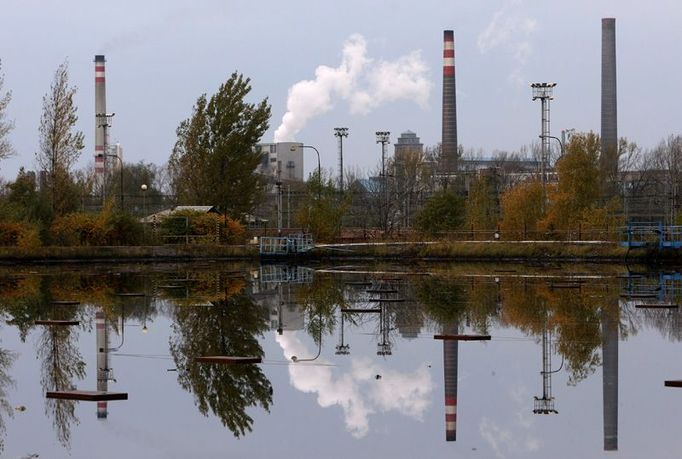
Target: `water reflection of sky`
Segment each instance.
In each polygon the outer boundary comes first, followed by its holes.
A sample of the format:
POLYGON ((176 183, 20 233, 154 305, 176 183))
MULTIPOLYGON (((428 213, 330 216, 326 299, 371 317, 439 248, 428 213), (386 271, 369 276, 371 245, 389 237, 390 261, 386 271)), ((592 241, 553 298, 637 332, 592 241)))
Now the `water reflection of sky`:
MULTIPOLYGON (((110 357, 116 380, 109 388, 130 393, 129 401, 110 402, 108 419, 97 420, 95 403, 78 402, 74 412, 80 423, 73 425, 70 451, 58 444, 51 420, 45 413, 44 391, 40 383, 41 364, 35 353, 41 329, 33 328, 23 344, 15 328, 5 324, 0 330, 1 346, 18 354, 10 370, 17 384, 6 392, 11 406, 26 405, 26 412, 15 411, 13 419, 4 415, 6 426, 4 457, 17 458, 36 452, 42 457, 103 458, 137 457, 168 458, 203 457, 371 457, 572 458, 577 457, 676 458, 682 444, 678 431, 682 390, 663 388, 664 379, 682 379, 681 343, 669 341, 656 329, 645 325, 619 342, 619 451, 603 452, 602 367, 574 386, 569 385, 566 370, 552 376, 558 415, 532 415, 533 396, 542 394, 542 347, 538 337, 529 338, 514 327, 493 326, 490 330, 493 340, 486 343, 459 343, 457 441, 446 443, 443 394, 443 346, 425 330, 412 340, 396 337, 393 356, 377 357, 373 323, 348 328, 346 338, 351 344, 350 356, 334 355, 337 336, 323 335, 321 357, 312 363, 290 363, 291 356, 315 356, 318 347, 305 331, 268 331, 259 339, 266 357, 261 367, 274 388, 270 414, 258 406, 247 410, 253 418, 253 431, 237 439, 211 414, 203 417, 195 407, 193 395, 180 387, 169 352, 172 318, 165 315, 155 317, 146 336, 132 319, 121 352, 110 357)), ((77 387, 95 389, 95 330, 79 330, 77 343, 87 367, 85 378, 77 387)), ((562 360, 554 355, 555 368, 562 360)))

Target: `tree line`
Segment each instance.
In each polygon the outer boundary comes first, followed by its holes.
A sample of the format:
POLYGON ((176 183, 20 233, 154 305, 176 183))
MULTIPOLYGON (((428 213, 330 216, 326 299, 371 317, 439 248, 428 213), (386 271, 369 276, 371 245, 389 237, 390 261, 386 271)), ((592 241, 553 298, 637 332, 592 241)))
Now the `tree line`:
MULTIPOLYGON (((535 146, 513 153, 497 152, 484 169, 467 170, 462 163, 483 153, 459 148, 458 168, 444 159, 439 145, 390 157, 384 169, 367 172, 345 171, 348 188, 341 193, 329 172, 313 173, 305 183, 287 183, 287 191, 294 190, 293 206, 288 202, 286 224, 310 230, 320 240, 331 240, 343 235, 348 228, 376 230, 386 238, 406 229, 434 235, 456 231, 468 231, 473 237, 528 238, 558 238, 581 237, 586 232, 599 239, 610 237, 608 233, 628 220, 664 220, 668 223, 679 223, 679 186, 682 181, 682 136, 671 136, 646 153, 637 145, 622 138, 619 144, 619 175, 615 178, 602 170, 599 135, 590 132, 573 134, 543 178, 538 169, 520 168, 521 158, 530 156, 538 164, 535 146)), ((54 225, 81 233, 91 232, 94 219, 72 215, 105 213, 103 227, 113 228, 114 234, 142 234, 139 217, 175 205, 212 205, 234 221, 251 219, 255 215, 275 223, 282 214, 282 199, 277 197, 276 179, 255 173, 264 156, 255 147, 268 129, 271 109, 267 99, 249 103, 251 80, 234 71, 214 94, 199 95, 188 117, 179 124, 167 164, 160 166, 143 162, 131 164, 121 162, 118 170, 98 178, 93 168, 75 169, 84 148, 84 134, 77 129, 78 113, 74 100, 78 89, 69 82, 68 61, 56 69, 51 86, 43 98, 35 162, 38 174, 21 169, 14 181, 2 185, 0 192, 0 245, 58 244, 54 225)), ((0 160, 14 153, 8 137, 14 125, 7 115, 13 93, 5 89, 0 67, 0 160)), ((135 243, 142 238, 136 236, 115 243, 135 243)), ((91 240, 109 241, 113 238, 102 235, 91 240)))

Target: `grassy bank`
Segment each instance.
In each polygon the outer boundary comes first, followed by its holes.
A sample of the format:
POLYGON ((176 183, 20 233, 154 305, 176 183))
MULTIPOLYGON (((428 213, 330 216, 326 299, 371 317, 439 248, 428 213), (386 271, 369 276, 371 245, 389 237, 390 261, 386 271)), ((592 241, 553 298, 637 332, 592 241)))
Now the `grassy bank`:
POLYGON ((383 258, 399 260, 405 259, 447 260, 511 261, 516 260, 550 260, 624 262, 632 260, 646 261, 651 260, 654 254, 650 251, 643 249, 631 250, 621 247, 616 243, 567 242, 542 241, 538 242, 514 241, 479 242, 473 241, 443 241, 432 243, 360 244, 342 247, 332 246, 316 248, 316 256, 320 258, 383 258))

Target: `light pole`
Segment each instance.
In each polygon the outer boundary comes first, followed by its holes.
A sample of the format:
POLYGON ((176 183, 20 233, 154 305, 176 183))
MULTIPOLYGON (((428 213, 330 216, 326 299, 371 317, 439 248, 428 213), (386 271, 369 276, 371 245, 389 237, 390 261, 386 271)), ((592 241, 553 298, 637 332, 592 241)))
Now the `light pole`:
POLYGON ((383 211, 381 216, 382 220, 382 227, 383 225, 385 230, 387 226, 388 212, 388 197, 386 184, 385 161, 385 145, 390 142, 390 131, 376 131, 376 143, 381 143, 382 166, 381 179, 383 207, 383 211))
POLYGON ((541 161, 541 170, 543 186, 546 186, 546 170, 549 151, 550 123, 550 102, 553 98, 553 89, 556 85, 556 83, 531 83, 532 93, 532 100, 534 101, 540 98, 541 104, 541 134, 540 136, 542 140, 541 161))
POLYGON ((146 192, 148 188, 146 184, 143 183, 140 188, 142 192, 143 202, 143 218, 144 216, 143 225, 143 236, 146 244, 146 235, 147 229, 146 231, 147 221, 146 199, 146 192))
POLYGON ((312 149, 316 152, 317 156, 317 162, 318 182, 318 201, 320 198, 320 190, 322 182, 321 179, 321 171, 320 156, 319 152, 316 147, 309 145, 300 144, 296 145, 291 145, 290 151, 296 151, 297 147, 304 148, 308 148, 312 149))
POLYGON ((348 136, 348 128, 342 127, 334 128, 334 134, 339 140, 339 189, 342 194, 344 190, 344 180, 343 173, 344 175, 343 162, 343 138, 348 136))

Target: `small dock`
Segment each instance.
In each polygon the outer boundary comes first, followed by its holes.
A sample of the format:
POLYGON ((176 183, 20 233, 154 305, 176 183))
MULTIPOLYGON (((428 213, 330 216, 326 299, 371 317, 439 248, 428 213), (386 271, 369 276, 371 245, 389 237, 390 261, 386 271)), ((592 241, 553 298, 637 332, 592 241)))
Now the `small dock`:
POLYGON ((261 357, 249 356, 202 356, 195 358, 195 361, 199 363, 206 363, 228 365, 248 364, 252 364, 261 363, 262 361, 261 357))
POLYGON ((50 391, 46 392, 46 398, 53 399, 84 401, 103 401, 126 400, 128 399, 128 393, 97 391, 75 390, 70 390, 68 391, 50 391))
POLYGON ((491 340, 491 335, 434 335, 434 340, 455 341, 487 341, 491 340))
POLYGON ((81 323, 79 321, 71 320, 37 320, 33 323, 36 325, 67 326, 77 326, 81 323))
POLYGON ((378 308, 341 308, 341 312, 344 313, 380 313, 382 309, 378 308))

